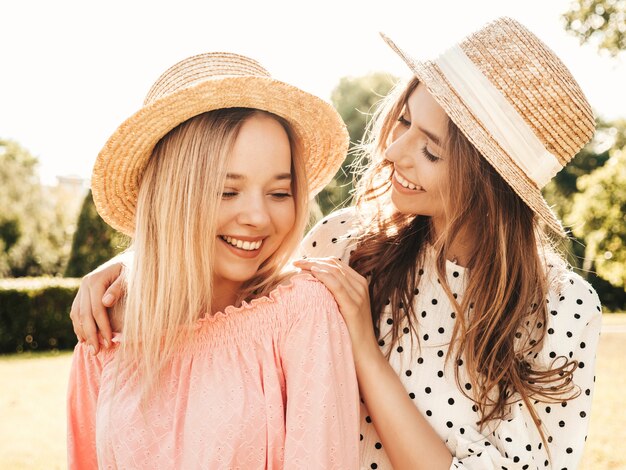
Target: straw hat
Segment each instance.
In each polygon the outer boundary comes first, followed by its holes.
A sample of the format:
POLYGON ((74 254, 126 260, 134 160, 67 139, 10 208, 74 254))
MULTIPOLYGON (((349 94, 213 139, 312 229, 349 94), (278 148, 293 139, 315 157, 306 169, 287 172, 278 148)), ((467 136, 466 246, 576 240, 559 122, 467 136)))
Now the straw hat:
POLYGON ((566 235, 563 227, 539 191, 591 138, 594 132, 595 122, 590 106, 579 86, 563 63, 544 43, 517 21, 509 18, 502 18, 488 24, 433 60, 424 62, 414 60, 383 34, 383 38, 407 64, 455 124, 501 176, 550 229, 560 235, 566 235))
POLYGON ((295 87, 272 78, 262 66, 250 58, 230 53, 207 53, 188 58, 174 65, 162 74, 147 94, 143 107, 117 128, 97 157, 92 176, 93 199, 99 213, 108 224, 127 235, 134 234, 136 204, 142 176, 153 149, 158 141, 179 124, 197 115, 216 109, 237 107, 254 108, 270 112, 287 120, 301 146, 311 197, 321 190, 332 178, 345 158, 348 146, 348 135, 342 119, 331 105, 318 98, 295 87))

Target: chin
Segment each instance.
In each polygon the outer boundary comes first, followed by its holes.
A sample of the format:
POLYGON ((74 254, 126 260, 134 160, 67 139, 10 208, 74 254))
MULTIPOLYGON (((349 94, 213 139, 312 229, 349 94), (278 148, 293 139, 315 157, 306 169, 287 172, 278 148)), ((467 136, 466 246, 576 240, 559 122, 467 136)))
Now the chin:
POLYGON ((394 208, 399 212, 403 214, 419 216, 431 217, 435 217, 434 211, 429 207, 423 207, 423 204, 418 205, 412 204, 401 198, 396 198, 392 195, 391 200, 394 208))
POLYGON ((420 214, 415 205, 407 201, 406 198, 392 191, 391 197, 391 201, 395 209, 399 212, 403 214, 420 215, 427 215, 425 214, 420 214))

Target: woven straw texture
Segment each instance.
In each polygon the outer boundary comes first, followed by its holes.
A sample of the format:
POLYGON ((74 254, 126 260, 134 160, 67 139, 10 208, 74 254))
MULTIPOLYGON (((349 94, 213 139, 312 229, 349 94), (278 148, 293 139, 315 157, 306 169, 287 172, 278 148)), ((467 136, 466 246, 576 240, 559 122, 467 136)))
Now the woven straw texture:
MULTIPOLYGON (((499 91, 520 115, 548 151, 554 155, 562 166, 568 163, 574 156, 592 137, 595 129, 595 120, 589 104, 579 86, 561 60, 538 38, 517 21, 509 18, 500 18, 472 34, 460 43, 460 47, 481 72, 499 91)), ((512 188, 554 233, 566 235, 562 225, 543 197, 539 188, 513 160, 490 134, 482 123, 471 111, 457 91, 452 87, 434 61, 419 62, 413 59, 385 36, 383 37, 393 50, 398 53, 462 132, 512 188)))
POLYGON ((177 125, 197 115, 216 109, 237 107, 254 108, 270 112, 288 120, 304 156, 309 189, 311 198, 330 181, 346 156, 349 140, 347 131, 341 117, 330 104, 293 86, 273 79, 266 70, 255 61, 243 56, 227 53, 207 53, 185 59, 164 72, 149 91, 142 108, 125 121, 111 136, 97 157, 92 176, 92 189, 95 205, 102 218, 114 228, 130 236, 134 233, 136 204, 142 175, 156 143, 177 125))

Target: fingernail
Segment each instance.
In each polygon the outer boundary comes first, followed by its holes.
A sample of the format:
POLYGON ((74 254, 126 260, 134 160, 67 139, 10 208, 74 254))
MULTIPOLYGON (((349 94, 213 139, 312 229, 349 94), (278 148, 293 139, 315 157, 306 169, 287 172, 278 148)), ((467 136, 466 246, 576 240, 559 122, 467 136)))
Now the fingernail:
POLYGON ((106 294, 103 298, 102 300, 104 304, 108 304, 113 301, 113 295, 111 294, 106 294))
POLYGON ((89 344, 88 346, 89 348, 89 352, 90 350, 91 355, 95 355, 95 347, 91 344, 89 344))

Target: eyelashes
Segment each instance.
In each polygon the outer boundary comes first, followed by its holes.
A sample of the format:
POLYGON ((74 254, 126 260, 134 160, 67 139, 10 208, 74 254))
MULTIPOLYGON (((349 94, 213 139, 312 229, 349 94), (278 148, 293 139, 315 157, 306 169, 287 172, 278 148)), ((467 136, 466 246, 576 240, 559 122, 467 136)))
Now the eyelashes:
MULTIPOLYGON (((426 146, 421 147, 421 152, 424 157, 431 162, 435 163, 442 160, 441 158, 429 152, 426 146)), ((411 122, 402 114, 398 117, 397 121, 399 124, 407 128, 411 126, 411 122)))
POLYGON ((406 119, 402 114, 398 119, 397 121, 403 125, 409 127, 410 127, 411 123, 410 121, 406 119))
POLYGON ((425 146, 423 147, 422 147, 421 151, 425 158, 434 163, 435 163, 441 160, 441 158, 434 155, 427 150, 426 146, 425 146))
MULTIPOLYGON (((288 199, 292 197, 292 194, 288 192, 280 192, 278 193, 270 193, 269 196, 277 200, 283 200, 288 199)), ((221 198, 224 199, 231 199, 236 197, 239 193, 240 192, 230 191, 225 191, 221 193, 221 198)))

